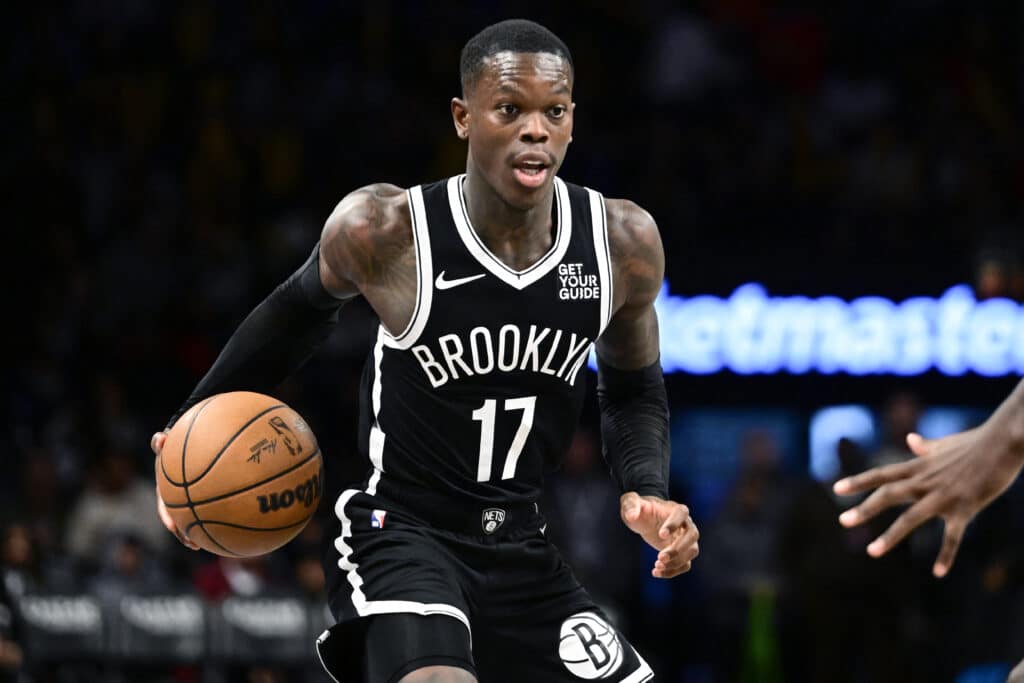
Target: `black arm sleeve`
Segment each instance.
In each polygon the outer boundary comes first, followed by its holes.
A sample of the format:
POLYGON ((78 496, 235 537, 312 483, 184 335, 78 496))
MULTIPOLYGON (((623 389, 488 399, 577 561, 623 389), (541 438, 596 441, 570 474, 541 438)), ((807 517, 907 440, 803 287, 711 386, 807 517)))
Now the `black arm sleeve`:
POLYGON ((659 361, 639 370, 621 370, 608 365, 598 355, 598 394, 604 455, 613 476, 623 492, 635 491, 641 495, 650 495, 668 499, 669 465, 670 461, 669 416, 667 397, 662 370, 659 361))
POLYGON ((332 296, 324 288, 319 277, 319 243, 307 261, 253 310, 234 332, 210 369, 175 415, 168 422, 166 429, 170 429, 180 416, 192 406, 208 397, 223 392, 241 390, 271 393, 277 385, 298 369, 330 334, 338 319, 338 312, 345 302, 332 296))

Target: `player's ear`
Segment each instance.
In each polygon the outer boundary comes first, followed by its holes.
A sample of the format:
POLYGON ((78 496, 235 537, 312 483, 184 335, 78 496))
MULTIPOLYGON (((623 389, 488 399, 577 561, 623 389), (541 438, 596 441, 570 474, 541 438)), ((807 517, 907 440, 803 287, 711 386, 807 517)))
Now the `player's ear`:
POLYGON ((466 101, 460 98, 453 98, 451 102, 451 109, 453 120, 457 136, 461 139, 468 139, 470 113, 466 101))

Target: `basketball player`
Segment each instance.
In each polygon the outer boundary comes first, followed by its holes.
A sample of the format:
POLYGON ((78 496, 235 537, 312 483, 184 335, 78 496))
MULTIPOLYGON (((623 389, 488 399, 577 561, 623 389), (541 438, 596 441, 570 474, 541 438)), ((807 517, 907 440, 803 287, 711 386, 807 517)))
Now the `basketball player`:
MULTIPOLYGON (((574 67, 568 48, 555 35, 533 22, 513 20, 490 26, 467 42, 461 56, 462 96, 450 102, 455 131, 468 145, 466 174, 406 190, 386 184, 371 185, 347 195, 333 211, 309 260, 248 316, 178 414, 214 393, 243 389, 270 392, 311 353, 336 324, 339 306, 357 295, 364 296, 380 318, 379 331, 363 375, 360 444, 371 468, 361 487, 342 491, 335 504, 336 526, 326 561, 330 606, 338 623, 317 641, 320 658, 336 680, 374 683, 457 682, 509 683, 602 680, 635 683, 653 678, 651 669, 602 614, 544 535, 546 525, 536 505, 545 469, 557 464, 569 445, 583 400, 585 363, 594 344, 598 355, 598 392, 607 463, 622 491, 621 516, 626 525, 659 551, 651 574, 667 579, 688 571, 698 552, 698 531, 685 506, 668 499, 668 414, 654 301, 663 280, 664 256, 656 224, 648 213, 629 201, 606 199, 594 191, 567 183, 556 176, 572 139, 574 67)), ((163 522, 187 544, 168 516, 163 522)), ((152 440, 159 452, 164 433, 152 440)))
POLYGON ((877 489, 860 504, 842 513, 839 519, 844 526, 851 527, 866 522, 893 505, 914 503, 866 548, 873 557, 880 557, 929 519, 940 516, 945 522, 943 543, 932 572, 939 579, 947 574, 953 563, 966 527, 975 516, 1014 482, 1024 466, 1024 383, 1023 381, 980 427, 930 441, 917 434, 907 435, 908 446, 920 459, 876 468, 836 482, 833 487, 837 494, 844 495, 877 489))

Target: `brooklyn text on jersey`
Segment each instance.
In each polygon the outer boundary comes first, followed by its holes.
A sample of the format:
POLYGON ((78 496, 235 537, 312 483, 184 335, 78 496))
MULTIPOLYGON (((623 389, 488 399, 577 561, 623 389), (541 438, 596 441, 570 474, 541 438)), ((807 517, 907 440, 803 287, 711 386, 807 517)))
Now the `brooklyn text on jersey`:
POLYGON ((578 338, 576 333, 532 325, 526 331, 513 324, 505 324, 496 333, 489 327, 474 327, 465 339, 453 333, 441 336, 432 345, 420 344, 411 348, 433 388, 437 388, 461 376, 484 375, 493 372, 529 371, 554 376, 573 384, 578 372, 585 362, 590 348, 590 340, 586 337, 578 338))

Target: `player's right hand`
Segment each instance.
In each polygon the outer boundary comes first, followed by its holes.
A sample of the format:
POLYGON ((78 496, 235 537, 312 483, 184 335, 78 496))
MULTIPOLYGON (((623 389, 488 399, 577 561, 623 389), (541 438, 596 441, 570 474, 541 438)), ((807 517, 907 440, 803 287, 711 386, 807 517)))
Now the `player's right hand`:
POLYGON ((896 505, 912 503, 866 550, 874 557, 880 557, 930 518, 939 517, 945 521, 944 539, 932 572, 939 579, 947 574, 952 565, 967 526, 979 512, 1011 485, 1023 469, 1021 455, 1013 450, 1007 438, 996 430, 983 426, 935 440, 927 440, 916 434, 907 435, 907 445, 918 458, 902 463, 878 467, 834 483, 834 491, 843 496, 876 488, 863 502, 839 515, 840 523, 848 527, 859 525, 873 518, 883 511, 896 505))
MULTIPOLYGON (((185 546, 193 550, 198 550, 199 546, 186 537, 178 527, 168 511, 157 487, 156 493, 157 503, 157 510, 159 518, 166 528, 185 546)), ((160 467, 159 460, 160 455, 167 437, 167 433, 162 431, 154 434, 151 439, 151 448, 156 456, 156 467, 160 467)))

